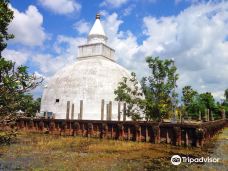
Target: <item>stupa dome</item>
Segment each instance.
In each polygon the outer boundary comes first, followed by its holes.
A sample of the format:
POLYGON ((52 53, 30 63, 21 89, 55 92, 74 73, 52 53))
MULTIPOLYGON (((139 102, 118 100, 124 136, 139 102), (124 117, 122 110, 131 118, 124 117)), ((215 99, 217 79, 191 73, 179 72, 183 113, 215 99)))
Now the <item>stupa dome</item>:
MULTIPOLYGON (((78 119, 78 115, 80 111, 80 101, 83 100, 83 114, 82 119, 93 120, 101 120, 101 104, 102 98, 105 102, 105 109, 107 104, 112 100, 112 120, 117 120, 118 102, 114 101, 115 97, 114 90, 117 88, 118 84, 122 79, 124 77, 130 78, 130 72, 123 67, 116 63, 114 56, 114 50, 106 45, 107 38, 103 30, 103 28, 100 22, 100 18, 96 17, 95 25, 88 36, 88 41, 86 45, 79 46, 79 54, 76 61, 72 64, 58 71, 49 81, 47 86, 44 90, 41 102, 41 113, 46 112, 51 112, 55 114, 55 118, 60 119, 66 119, 67 101, 74 105, 74 119, 78 119)), ((105 110, 104 119, 106 119, 106 108, 105 110)))

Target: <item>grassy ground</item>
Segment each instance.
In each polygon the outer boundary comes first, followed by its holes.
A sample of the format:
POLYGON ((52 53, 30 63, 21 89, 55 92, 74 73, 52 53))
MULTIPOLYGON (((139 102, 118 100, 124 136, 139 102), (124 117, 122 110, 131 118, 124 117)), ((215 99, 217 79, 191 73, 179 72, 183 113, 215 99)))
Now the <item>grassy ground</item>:
MULTIPOLYGON (((17 142, 9 146, 0 146, 0 170, 43 170, 63 171, 78 170, 140 170, 197 170, 204 170, 207 165, 197 164, 182 164, 178 166, 174 166, 170 162, 171 155, 178 154, 182 156, 200 157, 214 154, 213 150, 207 150, 210 149, 215 149, 215 143, 209 143, 210 147, 201 149, 197 148, 188 148, 178 147, 162 144, 157 144, 143 143, 119 141, 93 139, 95 138, 69 137, 57 136, 33 133, 20 133, 17 142)), ((226 135, 219 136, 222 140, 227 139, 228 129, 226 135)), ((228 148, 226 143, 224 148, 228 148)))

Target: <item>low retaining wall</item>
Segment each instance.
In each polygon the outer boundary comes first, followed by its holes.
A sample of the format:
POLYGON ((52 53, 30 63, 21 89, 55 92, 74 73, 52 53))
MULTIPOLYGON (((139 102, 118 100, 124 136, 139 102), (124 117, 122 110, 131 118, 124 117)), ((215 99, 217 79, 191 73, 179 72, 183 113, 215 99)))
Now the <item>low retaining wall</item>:
POLYGON ((211 138, 223 128, 226 124, 226 120, 219 120, 201 123, 200 124, 186 123, 164 123, 140 121, 135 122, 131 121, 127 121, 123 122, 119 121, 105 121, 83 120, 75 120, 53 119, 40 119, 22 118, 17 121, 17 127, 21 130, 27 131, 42 132, 53 134, 73 136, 94 137, 103 139, 104 138, 108 139, 123 140, 136 141, 141 142, 162 143, 166 143, 175 145, 180 146, 191 146, 202 147, 206 141, 211 138))

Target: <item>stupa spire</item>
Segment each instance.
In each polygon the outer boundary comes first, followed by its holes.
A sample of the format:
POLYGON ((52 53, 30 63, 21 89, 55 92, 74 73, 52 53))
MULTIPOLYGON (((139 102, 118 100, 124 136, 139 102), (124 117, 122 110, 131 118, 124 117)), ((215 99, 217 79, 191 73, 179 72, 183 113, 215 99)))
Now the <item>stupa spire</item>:
POLYGON ((96 15, 96 19, 92 28, 89 33, 88 38, 87 40, 88 44, 98 43, 102 43, 106 44, 107 40, 107 37, 105 33, 102 25, 100 21, 100 16, 101 16, 98 12, 96 15))

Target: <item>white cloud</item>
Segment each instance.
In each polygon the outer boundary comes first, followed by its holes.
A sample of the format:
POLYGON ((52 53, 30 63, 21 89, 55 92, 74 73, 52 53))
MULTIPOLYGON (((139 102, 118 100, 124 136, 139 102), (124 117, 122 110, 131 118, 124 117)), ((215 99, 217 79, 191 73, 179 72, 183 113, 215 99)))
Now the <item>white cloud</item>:
POLYGON ((87 34, 89 31, 91 27, 90 23, 89 23, 84 20, 79 20, 81 21, 76 22, 73 27, 75 27, 73 28, 77 30, 79 34, 87 34))
POLYGON ((205 3, 194 5, 181 12, 179 15, 175 16, 156 18, 149 16, 144 18, 144 33, 147 37, 139 49, 146 55, 151 55, 165 57, 174 57, 178 68, 179 68, 180 78, 179 82, 180 88, 186 85, 191 85, 199 91, 201 92, 210 91, 218 96, 228 85, 228 74, 224 74, 228 72, 228 52, 224 49, 228 49, 228 42, 224 40, 228 34, 228 2, 223 2, 219 3, 205 3))
POLYGON ((130 15, 131 14, 133 10, 136 6, 135 4, 132 4, 130 5, 126 8, 123 10, 123 15, 126 16, 130 15))
MULTIPOLYGON (((152 16, 147 16, 143 18, 143 28, 142 32, 146 38, 145 38, 138 43, 137 36, 129 30, 124 31, 120 30, 120 26, 124 24, 124 20, 119 19, 119 17, 116 13, 108 14, 106 11, 102 22, 106 33, 109 39, 108 44, 116 50, 116 57, 119 63, 132 71, 136 72, 139 77, 144 76, 148 68, 144 58, 149 55, 156 56, 160 56, 162 59, 174 57, 180 76, 178 83, 179 87, 179 92, 182 87, 186 85, 191 85, 200 92, 204 92, 209 91, 213 93, 217 99, 222 98, 224 89, 227 88, 228 82, 228 43, 227 39, 228 33, 228 2, 221 2, 219 3, 205 3, 193 5, 185 9, 179 14, 175 16, 164 17, 156 18, 152 16)), ((39 66, 41 75, 49 76, 66 65, 73 62, 77 55, 77 46, 86 42, 86 39, 81 37, 75 38, 63 36, 58 36, 54 48, 58 54, 55 58, 52 54, 35 54, 32 60, 39 66)))
POLYGON ((180 4, 178 3, 185 2, 193 4, 202 3, 206 2, 204 1, 206 0, 175 0, 175 4, 180 4))
POLYGON ((54 43, 54 48, 58 54, 59 55, 55 56, 51 54, 34 54, 32 58, 33 64, 39 67, 39 72, 43 75, 47 77, 51 76, 59 70, 68 64, 72 63, 76 60, 77 54, 77 47, 80 45, 85 43, 87 39, 79 37, 77 38, 76 38, 59 35, 55 44, 54 43))
POLYGON ((79 12, 81 8, 81 5, 77 2, 74 0, 39 0, 39 1, 41 4, 43 6, 57 14, 69 14, 75 12, 79 12))
POLYGON ((30 55, 28 52, 18 51, 10 49, 5 49, 3 52, 3 57, 9 60, 11 60, 17 63, 15 64, 17 65, 23 65, 27 62, 30 55))
POLYGON ((104 28, 108 38, 108 43, 110 47, 115 49, 115 53, 116 59, 119 63, 127 68, 131 71, 137 72, 139 77, 143 75, 141 74, 146 70, 144 56, 143 58, 139 58, 139 45, 137 42, 137 38, 130 30, 124 31, 120 31, 120 27, 122 23, 123 25, 124 21, 119 19, 117 14, 115 13, 111 13, 113 14, 106 15, 104 19, 104 21, 102 21, 104 28))
POLYGON ((15 36, 15 38, 11 41, 13 42, 23 44, 29 46, 41 46, 47 37, 42 26, 43 22, 43 16, 41 15, 36 7, 32 5, 31 4, 25 12, 20 12, 16 9, 12 7, 11 8, 14 12, 14 18, 12 22, 10 23, 9 28, 9 32, 14 34, 15 36))
POLYGON ((104 1, 99 5, 104 6, 105 6, 113 8, 117 8, 127 3, 129 1, 127 0, 106 0, 104 1))
POLYGON ((222 2, 218 3, 204 3, 193 5, 180 13, 179 15, 166 17, 156 18, 152 16, 143 17, 143 33, 146 37, 141 44, 137 43, 137 37, 129 30, 124 32, 120 30, 121 24, 125 24, 123 20, 118 19, 118 15, 115 13, 106 16, 103 23, 110 42, 110 46, 116 50, 116 55, 118 62, 119 62, 130 70, 137 72, 137 75, 141 76, 145 75, 147 68, 145 61, 145 56, 159 56, 162 58, 170 58, 174 57, 177 65, 180 76, 178 83, 180 92, 181 88, 186 85, 191 85, 200 92, 204 92, 209 91, 213 93, 217 99, 222 98, 224 89, 227 88, 228 72, 228 53, 226 49, 228 49, 228 43, 227 39, 228 31, 228 2, 222 2))

